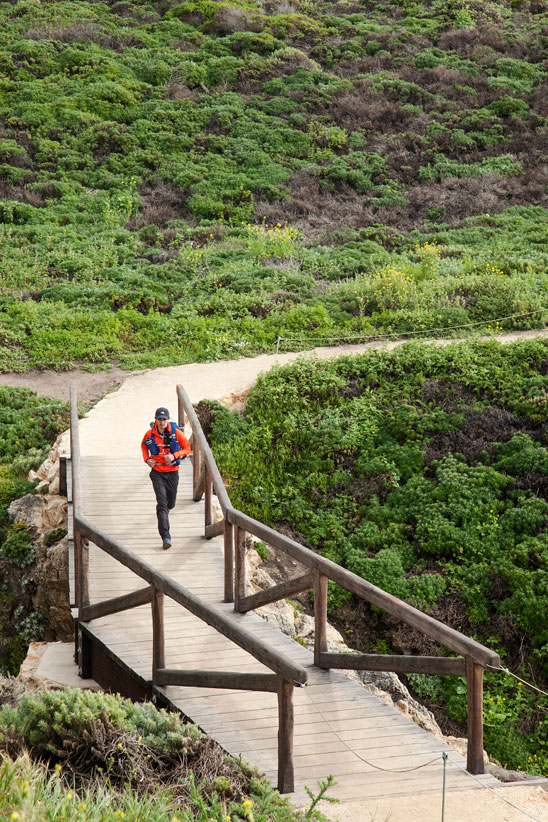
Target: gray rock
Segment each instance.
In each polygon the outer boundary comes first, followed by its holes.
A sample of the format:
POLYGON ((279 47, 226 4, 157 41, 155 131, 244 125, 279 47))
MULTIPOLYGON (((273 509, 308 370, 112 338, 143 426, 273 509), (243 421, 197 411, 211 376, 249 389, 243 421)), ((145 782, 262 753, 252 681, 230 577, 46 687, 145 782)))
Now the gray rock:
POLYGON ((11 519, 16 522, 22 522, 36 535, 42 531, 43 523, 43 511, 46 503, 44 497, 41 495, 28 494, 23 497, 12 502, 8 508, 8 512, 11 519))

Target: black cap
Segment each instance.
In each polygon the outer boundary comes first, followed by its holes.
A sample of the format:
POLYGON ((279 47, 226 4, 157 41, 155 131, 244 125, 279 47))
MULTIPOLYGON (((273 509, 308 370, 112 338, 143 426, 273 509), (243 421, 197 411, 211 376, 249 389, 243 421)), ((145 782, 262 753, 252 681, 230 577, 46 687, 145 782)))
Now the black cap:
POLYGON ((170 415, 168 409, 164 407, 159 407, 155 412, 155 419, 157 420, 161 419, 165 420, 169 420, 170 419, 170 415))

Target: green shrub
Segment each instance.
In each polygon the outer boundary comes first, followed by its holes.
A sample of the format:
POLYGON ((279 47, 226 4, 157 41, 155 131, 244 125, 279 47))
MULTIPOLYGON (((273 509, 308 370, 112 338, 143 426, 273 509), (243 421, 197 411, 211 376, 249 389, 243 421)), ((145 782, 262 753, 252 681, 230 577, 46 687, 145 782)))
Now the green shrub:
POLYGON ((25 694, 15 707, 3 706, 0 710, 0 732, 4 737, 18 740, 39 756, 59 756, 60 752, 67 749, 66 740, 74 740, 97 735, 101 725, 114 729, 120 736, 127 735, 141 739, 143 744, 162 754, 179 753, 194 747, 202 735, 196 726, 183 723, 177 714, 156 709, 151 703, 134 703, 117 695, 73 689, 62 692, 54 691, 44 691, 37 694, 25 694))
POLYGON ((35 558, 37 547, 31 543, 31 536, 27 527, 22 523, 15 523, 8 528, 7 536, 0 545, 0 556, 12 565, 22 568, 30 564, 35 558))
POLYGON ((44 544, 46 547, 50 547, 58 542, 65 537, 67 533, 67 529, 63 528, 57 528, 47 533, 44 538, 44 544))

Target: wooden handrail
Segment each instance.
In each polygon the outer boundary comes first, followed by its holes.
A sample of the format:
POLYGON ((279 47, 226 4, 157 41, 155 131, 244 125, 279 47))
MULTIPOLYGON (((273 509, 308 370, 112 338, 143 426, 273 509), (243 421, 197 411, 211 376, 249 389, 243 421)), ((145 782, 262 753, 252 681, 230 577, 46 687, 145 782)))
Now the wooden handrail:
POLYGON ((216 463, 193 406, 188 395, 182 385, 178 384, 176 389, 178 398, 186 414, 191 425, 195 440, 197 440, 216 494, 224 515, 228 509, 232 509, 232 505, 216 463))
POLYGON ((307 683, 307 674, 304 668, 286 657, 255 636, 247 629, 235 622, 215 607, 201 600, 182 586, 144 561, 140 557, 124 548, 120 543, 97 528, 80 515, 75 515, 74 519, 75 527, 80 534, 153 586, 156 590, 168 596, 206 623, 251 654, 264 665, 294 684, 301 685, 307 683))
POLYGON ((358 596, 379 607, 453 651, 470 657, 479 664, 500 667, 500 658, 498 654, 383 590, 348 570, 237 510, 231 509, 226 513, 227 519, 240 529, 253 534, 271 545, 284 551, 307 567, 314 569, 358 596))
POLYGON ((72 497, 73 507, 75 514, 81 512, 82 506, 82 496, 80 474, 80 455, 79 422, 76 389, 74 385, 70 386, 70 440, 72 471, 72 497))

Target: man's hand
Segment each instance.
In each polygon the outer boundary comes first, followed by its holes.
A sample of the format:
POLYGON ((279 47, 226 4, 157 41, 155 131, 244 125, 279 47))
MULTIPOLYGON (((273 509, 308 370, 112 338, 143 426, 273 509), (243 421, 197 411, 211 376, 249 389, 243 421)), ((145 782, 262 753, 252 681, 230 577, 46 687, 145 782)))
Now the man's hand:
POLYGON ((173 463, 175 460, 175 458, 173 454, 171 453, 167 453, 166 455, 165 453, 165 458, 168 463, 173 463))
POLYGON ((149 457, 146 462, 147 465, 152 468, 155 464, 156 464, 154 459, 151 457, 149 457))

